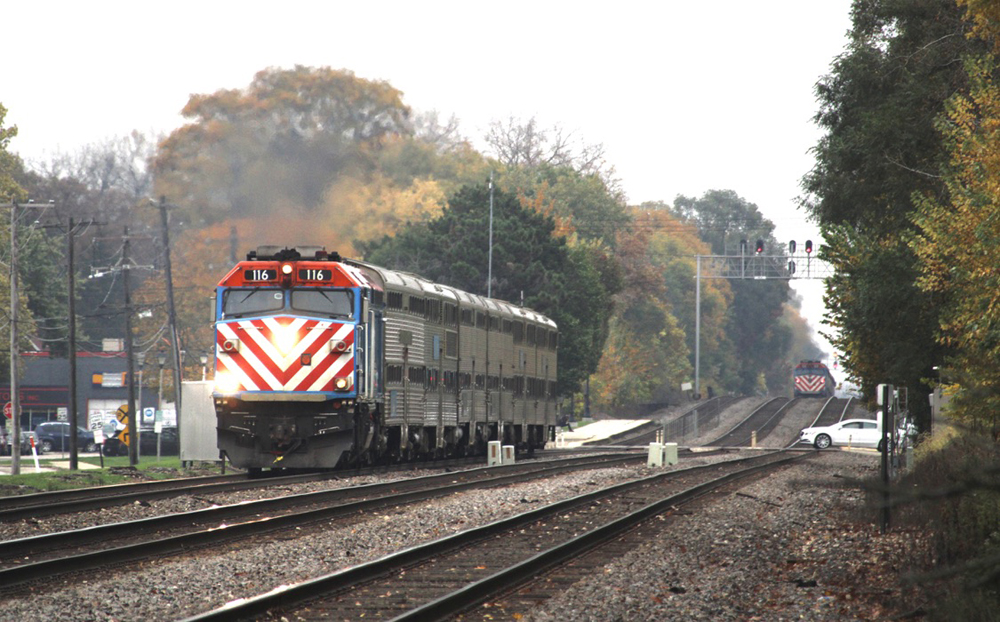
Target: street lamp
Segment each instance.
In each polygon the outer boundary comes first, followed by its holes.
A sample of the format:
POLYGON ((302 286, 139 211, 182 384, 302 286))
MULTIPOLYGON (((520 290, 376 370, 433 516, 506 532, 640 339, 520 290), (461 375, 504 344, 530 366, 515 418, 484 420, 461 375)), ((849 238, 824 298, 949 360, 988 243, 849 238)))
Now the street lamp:
POLYGON ((202 365, 202 382, 206 381, 208 356, 207 354, 201 354, 200 357, 200 361, 202 365))

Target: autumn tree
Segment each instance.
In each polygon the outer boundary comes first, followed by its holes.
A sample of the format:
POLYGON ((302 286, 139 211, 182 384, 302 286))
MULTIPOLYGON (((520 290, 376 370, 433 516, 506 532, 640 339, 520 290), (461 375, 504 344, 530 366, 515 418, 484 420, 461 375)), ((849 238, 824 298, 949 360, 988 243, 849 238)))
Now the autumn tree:
POLYGON ((0 103, 0 201, 7 202, 18 200, 25 200, 24 192, 15 179, 15 175, 23 169, 23 164, 18 156, 9 151, 9 143, 17 134, 18 130, 17 126, 5 126, 4 122, 7 112, 6 108, 0 103))
POLYGON ((483 160, 458 132, 455 119, 441 121, 433 112, 414 116, 398 91, 386 82, 363 79, 346 70, 297 66, 292 70, 270 69, 259 72, 248 87, 192 97, 182 113, 191 121, 164 140, 155 161, 156 191, 181 208, 180 218, 197 225, 226 222, 240 227, 241 237, 254 246, 262 244, 317 244, 348 255, 354 254, 353 242, 391 233, 406 221, 418 222, 440 214, 444 197, 469 181, 482 178, 483 160))
MULTIPOLYGON (((642 403, 666 401, 679 395, 681 383, 693 380, 693 351, 688 344, 688 337, 694 334, 694 324, 684 325, 677 314, 693 317, 694 299, 694 255, 707 250, 697 237, 694 227, 684 225, 666 210, 646 205, 630 214, 633 226, 619 235, 615 253, 621 267, 621 286, 614 299, 614 309, 604 355, 591 381, 591 395, 598 407, 615 409, 642 403)), ((726 297, 723 288, 706 288, 708 315, 712 320, 705 326, 709 341, 716 341, 720 335, 719 310, 711 303, 722 302, 717 296, 726 297)))
POLYGON ((945 353, 935 337, 939 298, 917 288, 916 256, 905 240, 912 227, 913 192, 940 200, 946 188, 938 172, 947 159, 934 121, 944 110, 944 101, 968 82, 959 59, 985 47, 965 37, 970 27, 953 0, 857 0, 852 6, 852 27, 848 47, 816 86, 820 108, 815 120, 825 133, 815 147, 816 165, 803 179, 806 209, 819 221, 826 241, 820 256, 831 262, 838 275, 828 283, 826 302, 831 314, 827 321, 841 330, 829 338, 844 355, 844 366, 871 399, 878 383, 887 382, 908 388, 910 406, 924 430, 929 423, 928 388, 922 380, 933 376, 932 367, 943 363, 945 353))
POLYGON ((543 129, 534 118, 526 121, 511 118, 505 121, 493 121, 487 134, 488 153, 494 157, 498 168, 497 183, 509 192, 521 194, 533 201, 542 197, 555 216, 569 222, 582 239, 599 241, 610 248, 614 248, 617 234, 629 223, 624 193, 612 167, 606 162, 603 145, 587 145, 558 126, 543 129))
POLYGON ((922 290, 943 300, 939 320, 941 341, 950 351, 946 376, 961 389, 954 399, 954 412, 966 422, 984 428, 1000 439, 1000 218, 1000 192, 995 184, 1000 175, 1000 85, 995 60, 989 55, 967 61, 966 66, 970 76, 970 89, 967 95, 957 94, 948 102, 947 113, 940 124, 951 157, 946 172, 947 201, 939 201, 931 196, 919 197, 919 208, 913 218, 918 230, 910 244, 920 261, 921 273, 917 283, 922 290))
MULTIPOLYGON (((17 127, 4 125, 7 109, 0 103, 0 202, 25 201, 26 193, 16 179, 23 176, 23 164, 20 158, 9 151, 10 141, 17 136, 17 127)), ((29 350, 32 345, 30 340, 36 333, 33 316, 28 307, 30 289, 23 287, 19 291, 18 309, 19 313, 20 348, 29 350)), ((8 270, 0 271, 0 309, 11 310, 13 304, 8 270)), ((10 217, 4 222, 0 222, 0 254, 10 257, 10 217)), ((11 323, 6 315, 0 323, 0 343, 11 344, 11 323)), ((0 357, 0 372, 9 378, 10 370, 10 356, 0 357)), ((15 225, 23 232, 28 228, 25 222, 27 217, 22 216, 23 220, 15 225)), ((9 347, 2 348, 9 352, 9 347)))

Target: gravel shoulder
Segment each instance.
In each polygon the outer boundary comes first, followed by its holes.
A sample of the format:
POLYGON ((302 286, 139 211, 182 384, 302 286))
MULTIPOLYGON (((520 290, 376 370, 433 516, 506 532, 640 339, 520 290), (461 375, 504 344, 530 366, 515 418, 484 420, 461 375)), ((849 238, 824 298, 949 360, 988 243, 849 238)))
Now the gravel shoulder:
MULTIPOLYGON (((674 513, 664 524, 663 533, 533 610, 526 619, 539 621, 756 620, 885 620, 928 606, 916 590, 900 587, 902 575, 921 570, 912 560, 930 560, 926 534, 908 529, 879 534, 873 511, 865 509, 865 493, 853 482, 878 475, 878 455, 873 452, 818 452, 808 460, 695 508, 674 513)), ((568 474, 543 481, 459 494, 414 506, 401 506, 299 534, 263 534, 234 544, 229 550, 147 562, 122 574, 112 570, 66 584, 52 582, 34 587, 33 593, 0 597, 6 618, 21 620, 174 620, 217 607, 229 601, 368 561, 403 548, 512 515, 536 504, 548 503, 641 475, 646 468, 614 468, 568 474)), ((136 507, 117 511, 116 520, 168 509, 136 507)), ((685 460, 679 467, 735 458, 731 455, 685 460)), ((219 503, 222 499, 198 499, 197 503, 219 503)), ((87 521, 83 515, 68 520, 87 521)))
POLYGON ((783 470, 692 514, 677 513, 666 525, 664 534, 604 568, 603 572, 576 584, 563 594, 540 606, 526 619, 536 621, 576 620, 585 621, 720 620, 884 620, 916 610, 923 604, 919 592, 899 587, 902 574, 917 570, 912 559, 927 559, 927 537, 919 532, 900 530, 881 535, 870 513, 864 513, 864 493, 848 481, 877 475, 876 454, 824 451, 799 468, 783 470))

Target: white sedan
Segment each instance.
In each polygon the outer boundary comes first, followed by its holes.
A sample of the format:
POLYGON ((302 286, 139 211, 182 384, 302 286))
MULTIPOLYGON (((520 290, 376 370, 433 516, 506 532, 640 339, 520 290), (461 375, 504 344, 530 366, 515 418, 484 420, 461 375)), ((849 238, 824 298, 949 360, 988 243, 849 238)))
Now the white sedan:
POLYGON ((820 450, 832 446, 868 447, 882 449, 882 436, 877 421, 864 419, 851 419, 842 421, 829 426, 804 428, 800 433, 799 442, 810 443, 820 450))

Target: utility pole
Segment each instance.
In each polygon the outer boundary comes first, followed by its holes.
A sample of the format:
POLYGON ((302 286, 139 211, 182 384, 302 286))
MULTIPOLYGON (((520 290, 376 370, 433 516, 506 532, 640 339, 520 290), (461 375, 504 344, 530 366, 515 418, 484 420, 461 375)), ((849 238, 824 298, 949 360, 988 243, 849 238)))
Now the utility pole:
POLYGON ((127 361, 128 414, 127 429, 129 452, 129 464, 134 468, 138 463, 138 446, 139 442, 137 426, 136 397, 134 374, 134 361, 132 323, 133 310, 131 301, 130 278, 131 267, 129 230, 125 225, 124 230, 124 240, 122 250, 122 268, 125 314, 125 345, 127 361))
POLYGON ((77 348, 76 341, 75 287, 74 244, 74 221, 71 216, 68 221, 67 242, 68 282, 68 314, 69 400, 69 410, 68 417, 71 431, 70 438, 70 471, 79 469, 78 458, 78 441, 76 431, 78 427, 78 408, 76 388, 77 369, 76 352, 77 348))
POLYGON ((159 206, 162 230, 162 241, 164 252, 168 311, 171 336, 171 345, 173 353, 176 422, 178 439, 182 438, 181 431, 182 418, 181 413, 182 408, 181 399, 181 349, 178 334, 174 299, 170 253, 168 219, 166 197, 161 195, 159 206))
POLYGON ((489 183, 489 215, 488 270, 487 297, 491 299, 492 277, 492 264, 493 242, 493 172, 491 171, 489 183))
POLYGON ((133 331, 133 319, 134 311, 131 292, 131 269, 152 269, 153 266, 140 266, 133 263, 131 256, 131 238, 127 224, 123 229, 123 242, 120 263, 116 266, 97 269, 97 273, 91 276, 101 276, 113 273, 121 273, 122 277, 125 321, 124 340, 125 344, 127 393, 126 415, 124 437, 129 450, 129 460, 130 466, 137 466, 139 459, 138 442, 138 421, 136 403, 135 372, 135 361, 133 331))
POLYGON ((11 244, 10 257, 10 308, 10 392, 11 414, 13 424, 12 439, 12 451, 11 474, 17 476, 20 472, 20 454, 21 436, 18 365, 18 339, 19 335, 18 322, 19 296, 17 282, 17 243, 16 228, 18 205, 16 201, 11 205, 10 234, 11 244))

